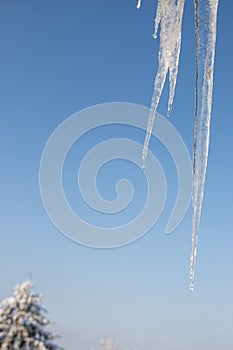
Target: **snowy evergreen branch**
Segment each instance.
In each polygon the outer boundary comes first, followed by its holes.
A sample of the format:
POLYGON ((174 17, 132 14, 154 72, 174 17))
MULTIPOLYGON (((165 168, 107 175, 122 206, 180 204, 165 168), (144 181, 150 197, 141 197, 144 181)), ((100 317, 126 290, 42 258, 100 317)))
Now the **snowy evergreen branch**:
POLYGON ((51 323, 43 314, 47 311, 39 304, 42 300, 42 295, 38 294, 33 294, 32 291, 33 286, 31 281, 27 280, 21 284, 16 286, 14 290, 14 296, 4 299, 0 305, 0 350, 16 350, 20 349, 27 350, 58 350, 62 348, 52 342, 57 336, 53 333, 45 330, 45 327, 51 323))

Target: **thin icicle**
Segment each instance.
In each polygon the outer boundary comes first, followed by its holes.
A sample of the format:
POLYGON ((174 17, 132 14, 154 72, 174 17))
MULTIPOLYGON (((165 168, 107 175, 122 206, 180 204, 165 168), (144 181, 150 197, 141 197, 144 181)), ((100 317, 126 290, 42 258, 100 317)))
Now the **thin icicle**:
POLYGON ((163 89, 167 74, 169 70, 169 87, 170 89, 168 105, 168 115, 170 112, 172 107, 178 71, 178 66, 180 53, 181 39, 181 33, 183 13, 184 4, 185 0, 158 0, 154 31, 154 38, 157 37, 158 28, 160 24, 160 47, 158 59, 159 67, 155 78, 154 87, 150 111, 148 119, 147 130, 142 156, 143 162, 143 168, 145 165, 145 161, 147 156, 149 143, 154 122, 156 112, 163 89))
POLYGON ((194 123, 194 132, 193 153, 193 178, 194 176, 196 164, 196 156, 197 140, 197 136, 198 116, 199 94, 198 92, 199 76, 199 4, 198 0, 194 0, 195 23, 195 52, 196 50, 195 59, 196 67, 195 96, 195 102, 194 123))
POLYGON ((140 9, 141 7, 141 0, 138 0, 137 7, 137 9, 140 9))
POLYGON ((209 0, 207 1, 199 2, 199 14, 201 10, 205 13, 205 17, 207 20, 207 27, 202 27, 202 32, 198 34, 203 36, 203 43, 206 44, 202 47, 204 58, 203 75, 202 96, 200 117, 200 121, 198 129, 197 142, 196 164, 194 169, 193 192, 193 209, 192 232, 192 245, 190 261, 190 291, 193 291, 194 281, 194 274, 197 251, 198 235, 201 213, 204 191, 209 145, 212 102, 213 81, 214 65, 217 21, 217 16, 218 0, 209 0), (200 10, 200 6, 204 7, 200 10))

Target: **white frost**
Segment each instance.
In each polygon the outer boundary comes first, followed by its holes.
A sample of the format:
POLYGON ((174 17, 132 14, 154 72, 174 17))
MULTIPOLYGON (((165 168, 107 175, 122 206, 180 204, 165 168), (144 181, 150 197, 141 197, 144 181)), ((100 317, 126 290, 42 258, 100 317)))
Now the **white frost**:
POLYGON ((53 343, 53 341, 56 336, 55 334, 46 330, 45 328, 50 322, 44 315, 45 310, 43 308, 40 304, 42 296, 38 294, 34 294, 31 290, 33 286, 29 280, 27 280, 21 284, 16 286, 14 290, 14 296, 6 299, 0 304, 0 349, 3 350, 23 349, 44 350, 48 349, 53 350, 61 350, 60 347, 53 343))
POLYGON ((185 0, 158 0, 157 10, 155 19, 154 38, 156 38, 159 26, 160 24, 160 47, 158 59, 159 67, 155 78, 154 87, 149 117, 148 118, 147 131, 142 156, 143 162, 144 164, 147 156, 149 143, 154 122, 156 112, 168 71, 169 71, 169 87, 170 89, 168 105, 168 115, 170 112, 172 107, 176 83, 178 71, 178 66, 180 53, 182 21, 184 5, 185 0))
POLYGON ((203 58, 203 65, 202 69, 203 73, 202 90, 202 95, 200 115, 200 121, 198 126, 196 158, 193 177, 193 208, 192 231, 192 245, 190 261, 190 291, 193 291, 194 281, 194 272, 197 252, 198 234, 201 214, 207 165, 209 147, 211 114, 212 104, 213 78, 214 68, 215 50, 216 38, 217 18, 218 0, 209 0, 205 1, 199 2, 199 14, 203 12, 206 23, 206 25, 199 26, 199 34, 201 51, 199 57, 203 58))

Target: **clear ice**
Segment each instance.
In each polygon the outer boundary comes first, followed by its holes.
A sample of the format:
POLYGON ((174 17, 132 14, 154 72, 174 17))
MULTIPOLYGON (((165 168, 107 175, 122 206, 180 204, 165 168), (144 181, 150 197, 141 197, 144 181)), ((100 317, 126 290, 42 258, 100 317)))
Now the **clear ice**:
MULTIPOLYGON (((212 100, 214 68, 216 39, 217 21, 218 0, 194 0, 195 20, 196 62, 196 88, 194 126, 193 172, 193 182, 192 203, 193 207, 192 224, 192 245, 190 257, 190 291, 193 291, 194 281, 194 273, 196 261, 198 236, 203 199, 209 147, 212 100)), ((181 43, 182 22, 184 5, 185 0, 158 0, 155 22, 154 35, 155 39, 160 25, 160 46, 158 58, 158 69, 155 78, 153 95, 147 125, 147 131, 142 154, 143 168, 145 170, 145 162, 147 157, 148 149, 156 112, 164 86, 167 75, 169 71, 169 90, 168 115, 171 110, 173 102, 177 77, 181 43)), ((141 8, 141 0, 138 0, 137 8, 141 8)))
POLYGON ((163 89, 167 74, 169 71, 169 87, 170 89, 168 105, 168 115, 171 111, 175 90, 178 71, 179 58, 180 54, 182 21, 184 5, 185 0, 158 0, 155 22, 154 33, 153 37, 156 38, 157 36, 159 26, 160 24, 160 46, 158 58, 158 68, 155 79, 154 85, 154 89, 151 104, 149 118, 148 116, 147 131, 142 156, 143 163, 145 167, 145 161, 147 157, 149 143, 156 113, 156 112, 163 89))
POLYGON ((202 18, 203 23, 196 24, 196 29, 199 31, 196 37, 199 41, 199 61, 198 63, 199 69, 202 73, 201 95, 200 120, 196 119, 194 130, 194 140, 196 133, 196 142, 194 141, 194 151, 193 184, 193 195, 192 202, 193 206, 192 229, 192 245, 190 259, 190 291, 193 291, 194 283, 194 274, 197 252, 198 235, 200 222, 203 199, 208 156, 210 135, 210 129, 212 101, 214 66, 217 25, 217 18, 218 0, 195 0, 195 8, 198 12, 198 18, 202 18))

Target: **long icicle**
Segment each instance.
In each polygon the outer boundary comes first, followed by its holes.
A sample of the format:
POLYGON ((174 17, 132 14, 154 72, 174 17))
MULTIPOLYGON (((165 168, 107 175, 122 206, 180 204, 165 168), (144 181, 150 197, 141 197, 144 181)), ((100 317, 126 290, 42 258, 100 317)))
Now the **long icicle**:
MULTIPOLYGON (((147 157, 148 149, 156 112, 164 86, 167 74, 169 70, 169 87, 170 89, 168 107, 168 113, 170 113, 172 107, 176 83, 178 71, 178 66, 180 53, 182 21, 184 5, 185 0, 158 0, 155 22, 154 38, 157 37, 158 28, 160 24, 160 47, 158 59, 158 63, 159 65, 154 84, 154 88, 148 121, 147 126, 147 132, 142 153, 143 167, 145 167, 145 162, 147 157)), ((139 0, 139 5, 142 5, 139 0)))
MULTIPOLYGON (((190 291, 193 291, 194 285, 194 274, 196 261, 198 237, 199 227, 202 207, 205 181, 208 157, 210 133, 210 127, 212 103, 213 81, 216 39, 217 21, 218 0, 208 0, 208 11, 207 15, 208 21, 208 27, 203 29, 203 31, 207 30, 207 41, 205 50, 204 61, 203 74, 202 97, 200 119, 197 138, 197 146, 196 161, 194 170, 193 189, 193 208, 192 231, 192 246, 190 258, 190 291)), ((206 6, 206 0, 203 5, 206 6)))
POLYGON ((194 4, 195 28, 195 63, 196 67, 195 88, 195 102, 194 123, 194 132, 193 153, 193 178, 194 176, 196 164, 196 157, 197 137, 198 116, 199 95, 198 93, 199 75, 199 4, 198 0, 194 0, 194 4))
MULTIPOLYGON (((197 140, 198 117, 199 95, 199 2, 198 0, 194 0, 194 6, 195 28, 195 62, 196 68, 195 66, 196 71, 195 84, 195 100, 194 123, 194 129, 193 152, 193 181, 192 196, 193 212, 194 214, 195 204, 195 192, 194 181, 196 166, 196 162, 197 140)), ((194 266, 195 264, 193 254, 194 256, 194 246, 197 245, 197 241, 195 244, 195 239, 193 236, 193 232, 192 235, 192 247, 190 259, 190 285, 189 287, 191 292, 193 291, 194 275, 194 266)), ((195 256, 195 260, 196 262, 196 258, 195 256)))

